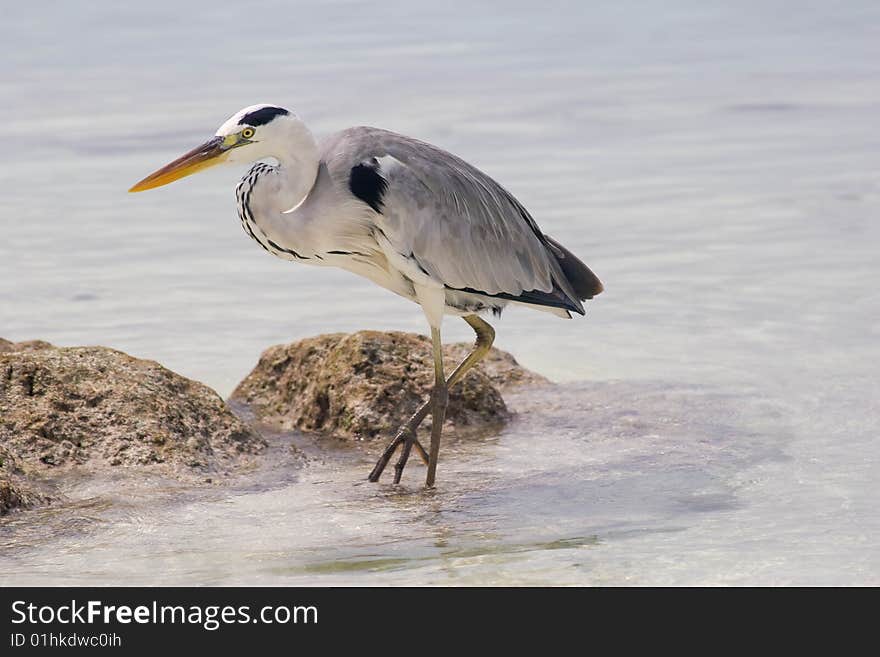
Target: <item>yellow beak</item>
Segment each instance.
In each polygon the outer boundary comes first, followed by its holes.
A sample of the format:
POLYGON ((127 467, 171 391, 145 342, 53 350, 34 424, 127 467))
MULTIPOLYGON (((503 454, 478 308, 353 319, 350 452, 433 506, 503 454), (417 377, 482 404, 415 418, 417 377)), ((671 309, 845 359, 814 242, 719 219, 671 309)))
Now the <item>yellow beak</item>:
POLYGON ((228 147, 223 137, 216 136, 151 174, 130 188, 128 192, 139 192, 159 187, 223 162, 227 156, 228 147))

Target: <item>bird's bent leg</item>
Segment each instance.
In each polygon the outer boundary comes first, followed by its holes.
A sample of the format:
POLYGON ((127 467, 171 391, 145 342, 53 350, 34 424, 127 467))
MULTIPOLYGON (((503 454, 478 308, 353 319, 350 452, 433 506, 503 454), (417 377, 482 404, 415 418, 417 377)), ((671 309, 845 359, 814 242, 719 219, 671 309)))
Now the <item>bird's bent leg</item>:
POLYGON ((432 336, 435 373, 435 383, 431 394, 432 412, 432 422, 431 439, 429 449, 429 460, 426 479, 426 487, 433 487, 434 483, 439 454, 440 441, 448 398, 448 389, 443 366, 442 344, 439 329, 432 326, 432 336))
MULTIPOLYGON (((494 329, 486 322, 475 315, 463 317, 470 324, 477 334, 474 349, 461 362, 446 381, 447 390, 460 381, 469 370, 485 357, 492 345, 495 335, 494 329)), ((428 399, 402 428, 393 442, 394 448, 404 440, 404 447, 395 466, 395 473, 394 484, 399 483, 404 469, 409 457, 411 442, 406 436, 411 436, 420 452, 422 459, 427 465, 429 461, 428 456, 415 438, 415 432, 430 410, 434 399, 428 399)))
POLYGON ((456 368, 447 381, 447 385, 451 387, 461 380, 467 372, 487 355, 494 341, 495 336, 495 332, 491 325, 486 322, 476 315, 470 315, 462 318, 475 330, 476 338, 474 349, 456 368))
MULTIPOLYGON (((376 482, 379 478, 399 445, 412 441, 424 462, 428 465, 429 457, 423 447, 415 437, 417 428, 428 414, 431 409, 432 401, 428 400, 419 408, 401 428, 395 437, 384 450, 369 476, 369 481, 376 482)), ((463 318, 474 330, 476 334, 476 340, 474 348, 462 362, 454 370, 446 382, 447 388, 451 387, 461 380, 469 370, 485 357, 494 342, 495 332, 491 325, 475 315, 470 315, 463 318)), ((401 475, 409 456, 409 450, 405 447, 395 467, 395 483, 399 483, 401 475)))

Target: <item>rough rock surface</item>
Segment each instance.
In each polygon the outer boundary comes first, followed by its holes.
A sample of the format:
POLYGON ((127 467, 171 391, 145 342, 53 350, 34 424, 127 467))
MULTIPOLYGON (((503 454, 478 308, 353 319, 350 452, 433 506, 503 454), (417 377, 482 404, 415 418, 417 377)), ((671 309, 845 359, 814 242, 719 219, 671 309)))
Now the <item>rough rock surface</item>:
POLYGON ((6 465, 0 465, 0 509, 26 504, 31 498, 22 484, 67 465, 105 466, 163 464, 174 475, 203 473, 231 464, 237 456, 260 452, 266 444, 261 437, 239 420, 211 388, 176 374, 152 361, 141 360, 105 347, 54 348, 46 343, 11 343, 2 340, 0 350, 0 457, 6 465))
POLYGON ((38 340, 25 341, 14 343, 6 339, 0 338, 0 354, 11 352, 27 352, 40 350, 50 348, 55 348, 49 343, 44 341, 38 340))
MULTIPOLYGON (((261 422, 284 429, 296 429, 350 439, 388 438, 427 398, 434 382, 430 340, 426 336, 397 332, 362 331, 354 334, 327 334, 269 348, 262 355, 256 367, 236 388, 231 399, 248 405, 261 422)), ((467 374, 463 381, 450 390, 446 421, 454 429, 468 428, 479 429, 503 423, 510 415, 498 389, 504 384, 522 382, 542 382, 546 380, 521 368, 509 354, 494 349, 487 359, 488 367, 479 366, 467 374)), ((447 374, 471 350, 471 344, 447 345, 444 352, 447 374)))
POLYGON ((4 515, 13 509, 27 507, 49 501, 49 497, 36 486, 29 482, 26 473, 22 468, 15 457, 0 444, 0 516, 4 515))
MULTIPOLYGON (((511 354, 493 347, 486 356, 481 360, 476 369, 486 375, 492 384, 503 391, 524 385, 541 385, 550 383, 548 379, 521 366, 511 354)), ((473 343, 455 343, 444 346, 444 360, 448 368, 464 359, 473 348, 473 343)))

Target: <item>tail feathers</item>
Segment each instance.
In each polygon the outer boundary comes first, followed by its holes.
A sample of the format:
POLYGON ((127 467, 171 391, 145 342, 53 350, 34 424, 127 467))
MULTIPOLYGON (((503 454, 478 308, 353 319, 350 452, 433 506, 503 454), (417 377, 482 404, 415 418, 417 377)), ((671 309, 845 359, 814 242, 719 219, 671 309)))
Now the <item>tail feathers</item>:
POLYGON ((569 283, 580 300, 591 299, 602 292, 604 288, 597 276, 577 257, 551 237, 544 235, 553 254, 569 283))

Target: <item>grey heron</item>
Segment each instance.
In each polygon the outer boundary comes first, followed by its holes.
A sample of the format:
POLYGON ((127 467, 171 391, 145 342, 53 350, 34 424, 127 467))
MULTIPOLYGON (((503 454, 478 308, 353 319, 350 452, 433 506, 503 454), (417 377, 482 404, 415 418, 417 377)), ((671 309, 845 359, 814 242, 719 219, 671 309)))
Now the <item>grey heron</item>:
POLYGON ((391 440, 368 477, 376 482, 399 447, 394 482, 398 484, 413 447, 427 464, 426 487, 433 487, 449 389, 486 355, 494 341, 494 329, 479 315, 491 312, 498 315, 507 304, 522 305, 570 318, 572 313, 585 314, 582 302, 602 292, 602 284, 588 267, 558 242, 543 233, 526 209, 496 181, 463 160, 431 144, 378 128, 354 126, 318 140, 295 113, 276 105, 262 104, 244 108, 226 120, 209 140, 138 182, 128 191, 137 192, 158 187, 214 165, 274 160, 277 164, 255 163, 236 188, 238 214, 245 232, 271 255, 300 263, 344 268, 420 305, 431 329, 435 380, 431 395, 391 440), (441 326, 444 315, 461 316, 476 332, 475 349, 445 378, 441 348, 441 326), (429 413, 433 418, 428 451, 417 438, 417 428, 429 413))

